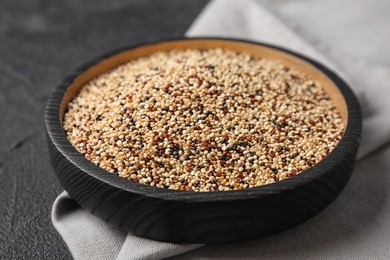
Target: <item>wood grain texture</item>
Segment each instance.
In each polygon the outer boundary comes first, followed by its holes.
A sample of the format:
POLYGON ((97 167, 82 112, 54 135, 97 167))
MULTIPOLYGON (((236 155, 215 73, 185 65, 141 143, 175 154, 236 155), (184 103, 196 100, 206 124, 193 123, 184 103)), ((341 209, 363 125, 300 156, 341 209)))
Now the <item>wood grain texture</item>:
POLYGON ((345 186, 352 172, 359 144, 362 118, 358 102, 354 94, 339 77, 318 63, 293 52, 263 44, 233 40, 232 39, 182 39, 126 48, 100 57, 86 64, 67 77, 51 96, 46 108, 46 122, 51 160, 58 178, 63 187, 81 206, 102 219, 134 234, 157 240, 184 243, 221 243, 246 240, 270 235, 293 227, 316 215, 334 200, 345 186), (163 189, 132 182, 109 173, 90 162, 71 145, 62 129, 61 122, 66 104, 77 92, 81 86, 95 76, 131 59, 146 55, 153 51, 186 48, 190 46, 198 48, 225 47, 239 51, 243 48, 255 55, 270 58, 274 57, 281 58, 290 67, 297 68, 310 74, 322 83, 337 105, 347 123, 344 136, 334 151, 318 164, 296 176, 279 182, 259 187, 236 191, 204 193, 163 189))

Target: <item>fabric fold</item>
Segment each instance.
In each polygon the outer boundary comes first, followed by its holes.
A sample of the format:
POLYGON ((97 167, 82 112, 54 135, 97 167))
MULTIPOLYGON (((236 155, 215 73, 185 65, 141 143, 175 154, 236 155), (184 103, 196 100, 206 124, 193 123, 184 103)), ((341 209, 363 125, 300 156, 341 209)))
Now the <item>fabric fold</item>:
POLYGON ((57 198, 54 203, 52 213, 52 219, 54 226, 67 244, 72 254, 75 259, 91 260, 102 259, 112 259, 123 260, 127 259, 148 260, 155 260, 165 258, 184 253, 202 246, 201 244, 178 244, 161 242, 139 237, 122 231, 118 228, 111 225, 96 217, 83 209, 64 191, 57 198))

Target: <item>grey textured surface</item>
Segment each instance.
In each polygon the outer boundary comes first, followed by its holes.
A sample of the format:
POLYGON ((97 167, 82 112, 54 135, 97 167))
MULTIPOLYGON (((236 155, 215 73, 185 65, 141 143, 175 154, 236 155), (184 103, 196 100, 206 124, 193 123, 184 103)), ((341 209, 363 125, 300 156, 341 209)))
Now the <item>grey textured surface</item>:
POLYGON ((48 159, 43 116, 46 100, 56 84, 72 69, 86 60, 116 47, 174 37, 181 37, 201 10, 207 1, 182 1, 178 0, 162 1, 133 1, 78 1, 0 0, 0 159, 0 259, 67 259, 71 257, 65 244, 52 226, 50 219, 50 212, 53 201, 62 189, 55 177, 48 159))

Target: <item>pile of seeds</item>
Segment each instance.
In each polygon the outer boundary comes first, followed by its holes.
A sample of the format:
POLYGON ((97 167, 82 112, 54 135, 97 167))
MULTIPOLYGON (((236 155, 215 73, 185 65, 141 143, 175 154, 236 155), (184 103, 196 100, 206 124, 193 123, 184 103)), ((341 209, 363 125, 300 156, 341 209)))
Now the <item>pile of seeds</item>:
POLYGON ((286 179, 316 164, 334 149, 343 134, 344 124, 334 105, 319 84, 303 73, 287 68, 277 61, 255 58, 249 55, 221 49, 197 50, 191 50, 160 52, 127 63, 90 81, 69 104, 64 118, 63 125, 68 138, 78 151, 95 164, 112 173, 139 183, 168 189, 203 191, 227 191, 254 187, 286 179))

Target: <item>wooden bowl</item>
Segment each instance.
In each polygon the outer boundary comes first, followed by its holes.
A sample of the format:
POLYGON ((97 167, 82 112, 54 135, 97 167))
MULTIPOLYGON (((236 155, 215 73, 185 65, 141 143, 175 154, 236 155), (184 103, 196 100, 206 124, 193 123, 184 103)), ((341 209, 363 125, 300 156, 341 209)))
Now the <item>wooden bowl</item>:
POLYGON ((356 157, 360 138, 362 118, 359 104, 354 94, 338 76, 322 65, 302 55, 277 47, 259 43, 226 39, 195 38, 191 39, 180 39, 136 46, 114 51, 99 57, 85 64, 64 79, 51 96, 46 107, 46 124, 52 165, 62 186, 79 205, 98 217, 136 235, 156 240, 183 243, 221 243, 246 240, 270 235, 293 227, 316 215, 334 200, 345 186, 352 172, 356 157), (221 47, 236 51, 249 53, 255 56, 282 61, 286 66, 297 69, 310 75, 322 85, 333 100, 346 124, 345 133, 337 146, 329 155, 316 165, 298 175, 285 180, 263 186, 234 191, 199 192, 170 190, 144 185, 121 178, 102 169, 95 165, 78 152, 68 140, 62 128, 62 122, 66 105, 78 92, 82 86, 96 76, 129 61, 155 52, 190 48, 203 49, 221 47))

